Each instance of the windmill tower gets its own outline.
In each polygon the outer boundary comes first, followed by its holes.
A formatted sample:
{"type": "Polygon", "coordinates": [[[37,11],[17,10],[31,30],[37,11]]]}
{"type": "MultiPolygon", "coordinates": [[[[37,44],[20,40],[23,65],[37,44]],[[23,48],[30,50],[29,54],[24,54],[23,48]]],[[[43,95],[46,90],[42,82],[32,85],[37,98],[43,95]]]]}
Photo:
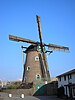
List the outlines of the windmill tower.
{"type": "Polygon", "coordinates": [[[40,17],[38,16],[36,16],[38,26],[39,36],[40,41],[38,42],[32,40],[19,37],[15,36],[9,35],[9,39],[15,41],[20,42],[24,42],[32,44],[28,47],[21,47],[27,49],[23,52],[26,53],[26,60],[24,65],[23,78],[22,82],[24,83],[28,83],[26,84],[34,82],[34,80],[39,80],[43,79],[47,80],[50,79],[50,75],[49,73],[47,61],[46,57],[46,53],[48,52],[52,53],[53,52],[49,50],[45,50],[45,47],[49,47],[47,48],[54,50],[60,50],[67,51],[70,49],[67,47],[61,46],[53,44],[46,44],[42,42],[42,34],[40,22],[40,17]]]}

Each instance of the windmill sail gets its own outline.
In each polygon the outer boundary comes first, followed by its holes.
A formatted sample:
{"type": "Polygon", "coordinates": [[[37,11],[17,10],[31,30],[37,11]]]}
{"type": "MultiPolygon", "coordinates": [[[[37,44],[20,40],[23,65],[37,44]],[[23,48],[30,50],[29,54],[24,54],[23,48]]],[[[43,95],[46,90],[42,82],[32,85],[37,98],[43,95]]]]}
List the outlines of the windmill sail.
{"type": "Polygon", "coordinates": [[[45,53],[43,49],[42,36],[41,26],[40,21],[40,17],[38,16],[36,16],[37,20],[38,28],[39,33],[40,45],[42,53],[41,52],[42,57],[43,69],[44,74],[46,79],[48,79],[47,70],[47,66],[48,68],[46,61],[45,53]]]}
{"type": "Polygon", "coordinates": [[[24,42],[34,44],[36,44],[36,42],[32,40],[19,37],[11,35],[9,35],[9,39],[13,41],[20,42],[24,42]]]}
{"type": "Polygon", "coordinates": [[[69,51],[69,48],[67,47],[57,45],[53,44],[50,44],[45,46],[48,46],[49,49],[56,50],[69,51]]]}

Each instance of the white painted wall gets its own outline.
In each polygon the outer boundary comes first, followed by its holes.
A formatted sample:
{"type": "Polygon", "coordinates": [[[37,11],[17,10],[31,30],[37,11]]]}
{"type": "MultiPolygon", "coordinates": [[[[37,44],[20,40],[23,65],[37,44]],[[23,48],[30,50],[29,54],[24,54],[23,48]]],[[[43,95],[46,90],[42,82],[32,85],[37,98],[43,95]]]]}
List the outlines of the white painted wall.
{"type": "Polygon", "coordinates": [[[61,78],[61,82],[59,78],[58,79],[58,89],[60,87],[68,84],[68,76],[66,76],[66,80],[64,80],[64,76],[62,77],[61,78]]]}
{"type": "MultiPolygon", "coordinates": [[[[64,80],[64,76],[61,77],[61,82],[59,78],[58,79],[58,88],[62,86],[65,88],[65,95],[66,93],[66,87],[63,85],[67,85],[71,82],[73,84],[75,84],[75,74],[71,74],[71,77],[73,78],[69,79],[68,80],[68,75],[66,75],[66,80],[64,80]]],[[[69,97],[69,89],[67,87],[67,94],[69,97]]]]}
{"type": "Polygon", "coordinates": [[[73,76],[71,77],[73,78],[68,80],[68,75],[66,75],[66,80],[64,80],[64,76],[61,77],[61,82],[58,77],[58,88],[65,85],[69,84],[70,81],[72,84],[75,83],[75,74],[70,75],[73,76]]]}

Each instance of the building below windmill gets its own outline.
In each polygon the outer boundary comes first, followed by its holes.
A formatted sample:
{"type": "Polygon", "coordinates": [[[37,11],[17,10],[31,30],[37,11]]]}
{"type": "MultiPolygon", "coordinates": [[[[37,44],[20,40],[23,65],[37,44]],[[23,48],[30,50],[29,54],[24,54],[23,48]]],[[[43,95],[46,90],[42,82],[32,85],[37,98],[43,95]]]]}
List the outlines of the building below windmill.
{"type": "Polygon", "coordinates": [[[66,95],[66,96],[75,98],[75,69],[71,70],[58,76],[57,75],[58,81],[58,88],[59,88],[63,87],[64,91],[64,95],[66,95]]]}

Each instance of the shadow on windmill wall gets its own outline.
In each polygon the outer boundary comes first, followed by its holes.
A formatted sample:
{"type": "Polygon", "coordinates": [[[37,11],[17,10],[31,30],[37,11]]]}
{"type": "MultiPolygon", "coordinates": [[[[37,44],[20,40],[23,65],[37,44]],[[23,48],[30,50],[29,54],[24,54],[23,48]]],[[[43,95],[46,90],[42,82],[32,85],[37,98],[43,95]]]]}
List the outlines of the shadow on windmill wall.
{"type": "Polygon", "coordinates": [[[44,85],[43,84],[37,84],[36,88],[36,92],[32,95],[37,96],[46,96],[57,95],[57,82],[55,81],[44,85]],[[38,85],[40,88],[38,90],[37,87],[38,85]],[[41,87],[39,86],[41,85],[41,87]]]}

